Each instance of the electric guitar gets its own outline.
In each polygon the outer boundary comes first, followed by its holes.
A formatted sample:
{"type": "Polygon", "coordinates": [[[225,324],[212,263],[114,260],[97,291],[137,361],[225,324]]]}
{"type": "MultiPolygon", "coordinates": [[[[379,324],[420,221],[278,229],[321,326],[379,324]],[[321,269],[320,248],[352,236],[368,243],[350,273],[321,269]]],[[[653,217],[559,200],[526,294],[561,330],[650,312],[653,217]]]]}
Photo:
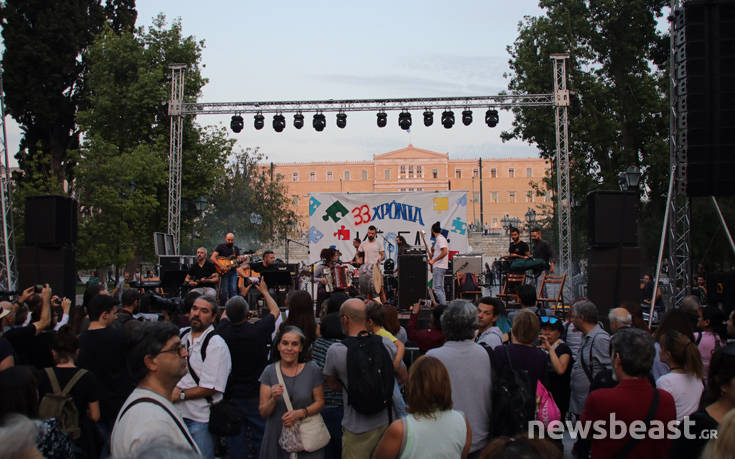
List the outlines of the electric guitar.
{"type": "MultiPolygon", "coordinates": [[[[431,252],[432,252],[427,243],[425,239],[425,232],[423,229],[420,234],[426,250],[427,258],[431,259],[431,252]]],[[[433,265],[429,264],[430,271],[433,273],[433,265]]]]}
{"type": "Polygon", "coordinates": [[[225,275],[231,270],[237,267],[246,262],[250,258],[247,256],[237,256],[233,255],[225,258],[225,256],[215,257],[215,268],[219,275],[225,275]]]}

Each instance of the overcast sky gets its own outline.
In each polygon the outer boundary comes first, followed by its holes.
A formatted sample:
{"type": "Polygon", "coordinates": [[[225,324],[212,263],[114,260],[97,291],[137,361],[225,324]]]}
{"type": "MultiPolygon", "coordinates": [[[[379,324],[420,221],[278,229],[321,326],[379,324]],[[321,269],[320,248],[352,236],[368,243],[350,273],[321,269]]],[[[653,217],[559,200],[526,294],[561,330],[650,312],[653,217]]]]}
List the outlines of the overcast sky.
{"type": "MultiPolygon", "coordinates": [[[[293,1],[265,2],[211,0],[207,2],[183,0],[137,0],[138,25],[149,25],[153,17],[162,11],[168,19],[181,18],[184,34],[205,40],[201,69],[210,82],[203,89],[202,102],[419,97],[493,95],[507,88],[508,55],[506,48],[517,36],[518,23],[527,15],[541,15],[537,0],[434,1],[428,0],[352,2],[324,1],[297,2],[293,1]]],[[[245,116],[245,129],[239,134],[230,133],[242,148],[259,146],[275,162],[326,160],[371,160],[373,155],[404,147],[408,144],[460,157],[536,157],[537,149],[521,142],[500,142],[499,133],[511,125],[511,113],[501,111],[499,127],[491,129],[484,124],[484,113],[475,112],[472,126],[461,125],[459,110],[455,110],[456,125],[448,131],[442,127],[436,113],[433,127],[424,127],[419,113],[413,113],[414,122],[410,134],[398,128],[397,112],[389,112],[388,127],[380,129],[375,124],[375,113],[349,113],[346,129],[336,128],[333,113],[327,114],[327,128],[319,134],[311,128],[311,113],[306,113],[306,127],[301,130],[293,129],[290,115],[284,133],[274,133],[269,115],[263,130],[254,131],[252,116],[245,116]]],[[[8,146],[11,154],[16,153],[20,133],[14,122],[8,116],[8,146]]],[[[196,121],[202,125],[229,124],[229,116],[200,115],[196,121]]]]}

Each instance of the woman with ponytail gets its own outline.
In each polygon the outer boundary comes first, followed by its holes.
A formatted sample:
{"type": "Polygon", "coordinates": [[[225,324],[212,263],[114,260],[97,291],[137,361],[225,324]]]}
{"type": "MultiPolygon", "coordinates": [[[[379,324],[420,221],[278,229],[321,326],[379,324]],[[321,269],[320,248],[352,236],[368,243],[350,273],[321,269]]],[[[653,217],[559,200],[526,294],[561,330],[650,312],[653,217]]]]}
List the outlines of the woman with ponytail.
{"type": "Polygon", "coordinates": [[[724,338],[726,331],[725,318],[723,313],[717,307],[707,306],[698,309],[699,317],[697,327],[700,330],[694,334],[694,341],[698,348],[701,356],[705,378],[705,384],[707,381],[706,377],[712,356],[715,350],[723,346],[725,342],[724,338]]]}
{"type": "Polygon", "coordinates": [[[660,336],[659,341],[661,349],[660,353],[661,361],[667,364],[671,370],[668,374],[661,376],[656,382],[657,387],[667,391],[673,396],[676,406],[676,418],[680,420],[693,413],[698,409],[704,386],[702,378],[703,374],[702,362],[698,348],[687,336],[675,330],[670,330],[660,336]]]}

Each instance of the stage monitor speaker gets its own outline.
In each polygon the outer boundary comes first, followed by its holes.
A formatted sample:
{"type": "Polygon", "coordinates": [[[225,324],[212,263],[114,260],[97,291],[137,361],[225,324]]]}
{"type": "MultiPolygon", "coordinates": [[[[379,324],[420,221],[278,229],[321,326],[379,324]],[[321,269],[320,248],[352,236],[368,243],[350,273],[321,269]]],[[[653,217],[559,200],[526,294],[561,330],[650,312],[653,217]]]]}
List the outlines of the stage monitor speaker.
{"type": "Polygon", "coordinates": [[[638,246],[637,223],[636,218],[639,198],[636,192],[609,191],[599,190],[587,193],[588,215],[588,234],[590,247],[609,247],[621,244],[625,246],[638,246]]]}
{"type": "Polygon", "coordinates": [[[735,195],[735,133],[735,19],[735,3],[730,0],[689,0],[675,14],[675,75],[677,79],[678,149],[679,177],[688,196],[713,196],[735,195]]]}
{"type": "Polygon", "coordinates": [[[641,256],[639,247],[621,247],[612,248],[590,248],[589,253],[588,278],[588,290],[587,297],[598,306],[601,318],[607,315],[608,311],[612,308],[620,307],[622,303],[628,302],[638,304],[640,300],[640,268],[641,256]]]}
{"type": "Polygon", "coordinates": [[[17,257],[19,273],[19,289],[23,289],[33,285],[49,283],[52,289],[53,294],[71,299],[73,305],[75,304],[77,275],[75,261],[75,252],[72,246],[66,245],[59,247],[47,247],[25,246],[19,247],[17,251],[17,257]]]}
{"type": "Polygon", "coordinates": [[[25,208],[25,244],[29,246],[60,247],[67,244],[77,244],[77,230],[78,208],[77,203],[74,199],[67,196],[55,195],[41,195],[27,198],[25,208]]]}
{"type": "Polygon", "coordinates": [[[427,262],[424,255],[404,255],[398,256],[398,306],[400,310],[408,309],[411,305],[416,303],[419,299],[423,299],[427,297],[427,262]]]}

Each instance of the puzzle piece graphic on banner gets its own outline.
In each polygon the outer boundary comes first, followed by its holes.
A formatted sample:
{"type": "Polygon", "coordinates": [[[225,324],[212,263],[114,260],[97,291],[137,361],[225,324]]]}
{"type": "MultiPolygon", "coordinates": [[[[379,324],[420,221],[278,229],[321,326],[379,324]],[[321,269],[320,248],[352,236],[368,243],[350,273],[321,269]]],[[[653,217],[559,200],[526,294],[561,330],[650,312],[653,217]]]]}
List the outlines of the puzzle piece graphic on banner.
{"type": "Polygon", "coordinates": [[[454,232],[464,235],[466,232],[466,226],[467,226],[466,222],[461,221],[459,217],[456,217],[452,222],[452,227],[451,231],[454,232]]]}
{"type": "Polygon", "coordinates": [[[341,225],[340,229],[338,229],[338,231],[332,234],[339,240],[344,240],[349,241],[351,240],[350,235],[350,230],[345,228],[345,225],[341,225]]]}
{"type": "Polygon", "coordinates": [[[440,214],[444,211],[449,210],[448,199],[447,197],[442,197],[444,198],[434,198],[433,201],[433,210],[440,214]]]}
{"type": "Polygon", "coordinates": [[[312,226],[309,231],[308,238],[309,242],[314,243],[316,243],[323,238],[324,234],[319,231],[316,227],[312,226]]]}
{"type": "Polygon", "coordinates": [[[347,208],[339,201],[336,201],[328,207],[325,213],[322,217],[323,221],[327,221],[331,218],[334,222],[338,222],[342,217],[346,216],[349,212],[347,208]]]}
{"type": "Polygon", "coordinates": [[[309,204],[309,215],[312,216],[321,203],[319,201],[312,197],[310,197],[309,204]]]}
{"type": "Polygon", "coordinates": [[[465,194],[463,194],[461,198],[458,200],[458,204],[464,207],[468,206],[467,205],[467,195],[465,194]]]}

